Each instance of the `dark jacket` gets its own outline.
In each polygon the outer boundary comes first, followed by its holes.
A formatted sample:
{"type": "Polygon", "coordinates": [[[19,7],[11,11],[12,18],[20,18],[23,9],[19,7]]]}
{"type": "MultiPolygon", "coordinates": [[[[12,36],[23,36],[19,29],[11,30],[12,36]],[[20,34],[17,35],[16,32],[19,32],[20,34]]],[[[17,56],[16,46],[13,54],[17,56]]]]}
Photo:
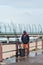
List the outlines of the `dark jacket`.
{"type": "Polygon", "coordinates": [[[29,37],[30,36],[26,35],[23,34],[21,38],[22,42],[25,44],[27,44],[29,41],[29,37]]]}

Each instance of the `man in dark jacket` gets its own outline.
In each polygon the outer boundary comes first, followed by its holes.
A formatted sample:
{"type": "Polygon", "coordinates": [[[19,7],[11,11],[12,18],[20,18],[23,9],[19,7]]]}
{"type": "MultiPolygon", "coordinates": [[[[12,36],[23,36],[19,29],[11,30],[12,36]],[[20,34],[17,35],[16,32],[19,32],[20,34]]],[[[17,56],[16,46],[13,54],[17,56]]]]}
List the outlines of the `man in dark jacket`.
{"type": "Polygon", "coordinates": [[[28,56],[29,52],[29,36],[26,31],[23,31],[23,33],[21,39],[23,44],[22,45],[21,44],[22,48],[26,49],[27,53],[28,56]]]}

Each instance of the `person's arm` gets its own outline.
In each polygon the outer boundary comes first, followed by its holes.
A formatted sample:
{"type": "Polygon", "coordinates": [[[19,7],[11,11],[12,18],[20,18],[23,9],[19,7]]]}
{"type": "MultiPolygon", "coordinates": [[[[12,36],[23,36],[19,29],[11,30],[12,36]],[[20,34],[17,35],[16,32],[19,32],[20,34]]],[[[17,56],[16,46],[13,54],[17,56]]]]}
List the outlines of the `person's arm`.
{"type": "Polygon", "coordinates": [[[21,38],[22,42],[23,40],[23,35],[21,38]]]}
{"type": "Polygon", "coordinates": [[[28,37],[28,43],[29,41],[29,35],[28,37]]]}

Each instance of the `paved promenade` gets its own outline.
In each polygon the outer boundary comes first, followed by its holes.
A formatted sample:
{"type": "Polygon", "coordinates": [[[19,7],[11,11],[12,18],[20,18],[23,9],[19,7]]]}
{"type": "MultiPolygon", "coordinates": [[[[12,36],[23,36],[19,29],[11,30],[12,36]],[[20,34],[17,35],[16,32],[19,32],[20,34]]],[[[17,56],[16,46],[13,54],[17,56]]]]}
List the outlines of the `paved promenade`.
{"type": "Polygon", "coordinates": [[[0,63],[0,65],[43,65],[43,54],[39,54],[39,55],[31,57],[26,57],[23,59],[24,58],[20,58],[20,61],[11,63],[0,63]]]}

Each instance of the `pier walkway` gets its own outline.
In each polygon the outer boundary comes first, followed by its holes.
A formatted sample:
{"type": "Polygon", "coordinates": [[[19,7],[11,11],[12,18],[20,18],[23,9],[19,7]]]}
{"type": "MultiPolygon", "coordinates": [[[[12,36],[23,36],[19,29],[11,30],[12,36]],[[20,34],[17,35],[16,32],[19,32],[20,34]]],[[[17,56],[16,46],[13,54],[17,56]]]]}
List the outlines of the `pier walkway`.
{"type": "Polygon", "coordinates": [[[24,58],[20,58],[18,62],[14,62],[10,63],[7,61],[8,62],[4,62],[6,61],[0,62],[0,65],[43,65],[43,53],[41,54],[40,54],[36,56],[29,56],[24,58]]]}

